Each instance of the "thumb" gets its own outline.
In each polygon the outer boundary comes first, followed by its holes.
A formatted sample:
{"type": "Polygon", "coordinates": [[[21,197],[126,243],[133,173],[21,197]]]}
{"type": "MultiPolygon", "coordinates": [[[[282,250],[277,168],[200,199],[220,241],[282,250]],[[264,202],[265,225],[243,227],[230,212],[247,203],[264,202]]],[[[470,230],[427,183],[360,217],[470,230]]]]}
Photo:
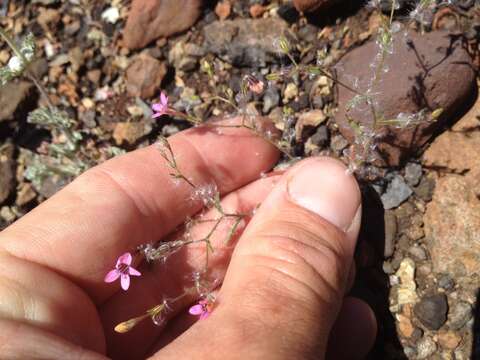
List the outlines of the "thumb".
{"type": "Polygon", "coordinates": [[[177,340],[176,345],[184,344],[182,350],[191,349],[196,358],[231,359],[299,359],[322,358],[326,350],[328,337],[342,304],[359,228],[361,215],[361,196],[357,183],[340,162],[329,158],[313,158],[301,162],[284,175],[258,210],[239,241],[231,260],[215,309],[209,319],[199,322],[177,340]]]}

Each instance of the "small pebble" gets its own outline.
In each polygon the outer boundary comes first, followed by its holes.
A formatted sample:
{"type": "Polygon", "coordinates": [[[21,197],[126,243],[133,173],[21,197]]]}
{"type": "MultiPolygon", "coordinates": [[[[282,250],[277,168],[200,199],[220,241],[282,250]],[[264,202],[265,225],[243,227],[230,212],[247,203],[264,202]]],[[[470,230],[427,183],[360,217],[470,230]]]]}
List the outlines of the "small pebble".
{"type": "Polygon", "coordinates": [[[391,211],[385,211],[384,215],[385,229],[385,233],[384,258],[388,258],[392,256],[394,251],[395,246],[395,242],[397,231],[397,220],[395,214],[391,211]]]}
{"type": "Polygon", "coordinates": [[[428,329],[433,330],[437,330],[446,322],[447,318],[448,305],[446,295],[441,293],[437,293],[437,294],[425,296],[414,307],[414,312],[417,317],[424,326],[428,329]]]}
{"type": "Polygon", "coordinates": [[[408,249],[408,253],[418,260],[425,260],[427,259],[427,255],[425,250],[423,247],[416,245],[414,245],[408,249]]]}
{"type": "Polygon", "coordinates": [[[420,340],[417,344],[417,359],[425,359],[429,357],[434,354],[437,349],[437,345],[436,344],[433,340],[432,338],[426,336],[420,340]]]}
{"type": "Polygon", "coordinates": [[[404,177],[407,183],[411,186],[415,186],[419,184],[422,174],[422,167],[420,164],[414,163],[408,163],[405,168],[405,173],[404,177]]]}
{"type": "Polygon", "coordinates": [[[438,286],[446,290],[450,290],[454,288],[455,284],[454,280],[452,278],[449,274],[441,274],[438,279],[438,286]]]}
{"type": "Polygon", "coordinates": [[[381,199],[385,209],[390,209],[398,207],[401,204],[408,199],[413,192],[410,187],[406,184],[404,180],[400,175],[396,175],[387,187],[387,191],[381,196],[381,199]]]}
{"type": "Polygon", "coordinates": [[[268,114],[272,109],[279,105],[280,101],[280,95],[278,89],[275,87],[271,86],[269,87],[268,87],[263,96],[263,108],[262,110],[264,114],[268,114]]]}
{"type": "Polygon", "coordinates": [[[473,310],[471,305],[468,302],[460,301],[453,304],[449,314],[448,320],[449,328],[453,330],[458,330],[465,326],[465,325],[473,316],[473,310]]]}

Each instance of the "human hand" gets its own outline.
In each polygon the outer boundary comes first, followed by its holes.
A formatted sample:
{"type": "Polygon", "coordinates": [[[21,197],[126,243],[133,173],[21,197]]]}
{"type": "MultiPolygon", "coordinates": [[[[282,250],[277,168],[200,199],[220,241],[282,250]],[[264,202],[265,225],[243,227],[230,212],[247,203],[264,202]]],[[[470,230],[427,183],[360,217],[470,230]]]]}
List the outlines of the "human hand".
{"type": "Polygon", "coordinates": [[[144,243],[154,243],[170,234],[189,216],[194,216],[200,209],[200,204],[188,201],[191,189],[187,184],[171,182],[168,169],[155,147],[148,147],[114,159],[88,171],[60,192],[0,233],[0,359],[104,359],[106,354],[115,359],[135,359],[150,356],[154,359],[303,359],[324,358],[327,349],[332,358],[362,358],[372,344],[377,328],[371,310],[360,300],[344,297],[354,276],[353,254],[360,223],[360,193],[354,178],[346,174],[343,165],[333,159],[321,158],[305,160],[283,174],[274,174],[257,180],[260,174],[270,169],[278,159],[278,150],[245,129],[229,129],[218,132],[196,128],[179,133],[169,139],[183,173],[196,183],[216,183],[223,196],[222,207],[248,213],[262,203],[241,235],[232,256],[230,248],[213,253],[211,270],[224,279],[215,308],[210,317],[191,326],[195,319],[184,311],[197,299],[186,298],[175,305],[165,326],[157,327],[146,321],[125,335],[113,332],[115,325],[162,301],[164,297],[179,292],[186,284],[185,273],[201,266],[201,249],[185,247],[164,265],[152,268],[141,264],[142,277],[133,279],[130,290],[124,293],[117,284],[105,284],[103,280],[119,255],[144,243]]]}

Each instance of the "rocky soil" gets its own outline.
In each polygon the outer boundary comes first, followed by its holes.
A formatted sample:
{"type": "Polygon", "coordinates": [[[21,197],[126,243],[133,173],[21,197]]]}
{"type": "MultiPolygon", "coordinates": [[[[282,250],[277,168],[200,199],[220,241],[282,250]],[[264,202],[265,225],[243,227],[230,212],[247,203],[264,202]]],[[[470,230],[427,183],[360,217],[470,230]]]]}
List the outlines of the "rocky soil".
{"type": "MultiPolygon", "coordinates": [[[[318,60],[343,82],[357,89],[365,88],[375,50],[374,39],[380,25],[380,14],[364,7],[361,1],[306,0],[282,1],[258,0],[207,2],[196,0],[71,1],[36,0],[27,2],[7,1],[0,24],[17,38],[33,31],[37,41],[37,58],[31,69],[47,88],[53,103],[66,111],[76,122],[75,128],[82,134],[84,155],[98,163],[115,154],[152,144],[161,135],[168,136],[189,125],[174,119],[152,120],[150,106],[162,89],[168,93],[174,108],[206,118],[231,113],[232,109],[221,102],[208,100],[216,89],[228,88],[238,94],[244,75],[253,74],[268,85],[262,95],[251,94],[246,107],[250,113],[267,115],[286,133],[295,156],[331,155],[346,161],[345,151],[353,140],[352,131],[345,118],[345,106],[354,95],[351,91],[337,86],[326,76],[296,76],[284,80],[267,82],[266,75],[289,67],[290,61],[278,51],[278,40],[284,35],[291,43],[296,61],[303,65],[315,65],[318,60]],[[200,68],[204,59],[214,64],[214,78],[209,78],[200,68]]],[[[424,108],[444,110],[438,121],[407,129],[384,128],[379,150],[382,160],[362,181],[364,192],[364,220],[356,256],[357,280],[352,292],[366,300],[376,312],[379,324],[379,336],[370,357],[374,359],[463,359],[480,358],[480,321],[478,309],[478,291],[480,283],[480,102],[477,97],[480,27],[480,4],[465,0],[431,13],[422,26],[410,26],[406,41],[399,32],[395,39],[396,53],[387,60],[389,70],[377,85],[381,106],[386,116],[419,111],[424,108]]],[[[69,179],[54,176],[39,183],[28,182],[24,172],[32,160],[32,152],[40,153],[47,164],[51,160],[41,144],[63,141],[53,134],[26,121],[27,113],[46,102],[28,80],[20,79],[0,89],[0,228],[7,226],[64,186],[69,179]]],[[[402,1],[394,19],[404,27],[411,1],[402,1]]],[[[0,49],[0,64],[8,63],[10,52],[4,43],[0,49]]],[[[370,121],[360,112],[357,117],[363,122],[370,121]]],[[[389,1],[383,1],[382,7],[389,12],[389,1]]]]}

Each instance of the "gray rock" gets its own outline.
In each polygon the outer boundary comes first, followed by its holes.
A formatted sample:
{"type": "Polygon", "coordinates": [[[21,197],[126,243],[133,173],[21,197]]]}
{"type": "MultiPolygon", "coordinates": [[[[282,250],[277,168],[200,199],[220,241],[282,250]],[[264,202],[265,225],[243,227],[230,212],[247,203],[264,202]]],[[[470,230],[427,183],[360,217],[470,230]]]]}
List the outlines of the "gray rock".
{"type": "Polygon", "coordinates": [[[438,286],[446,290],[450,290],[454,288],[455,284],[454,280],[452,278],[449,274],[441,274],[438,279],[438,283],[437,281],[438,286]]]}
{"type": "Polygon", "coordinates": [[[224,60],[237,66],[260,67],[265,67],[267,63],[273,62],[277,59],[278,53],[277,39],[286,34],[288,27],[286,22],[277,18],[265,18],[260,19],[239,19],[215,22],[204,27],[204,32],[207,50],[218,56],[224,60]]]}
{"type": "Polygon", "coordinates": [[[396,175],[393,179],[389,184],[385,193],[381,196],[381,200],[383,204],[385,209],[390,209],[398,207],[401,204],[408,199],[413,192],[411,188],[406,184],[404,180],[400,175],[396,175]]]}
{"type": "Polygon", "coordinates": [[[422,167],[420,164],[414,163],[408,163],[405,167],[405,173],[404,177],[407,183],[411,186],[417,186],[419,183],[422,176],[422,167]]]}
{"type": "Polygon", "coordinates": [[[338,135],[333,136],[331,140],[331,147],[339,156],[343,150],[348,146],[348,142],[342,135],[338,134],[338,135]]]}
{"type": "Polygon", "coordinates": [[[427,202],[431,201],[435,186],[435,182],[434,179],[430,178],[424,176],[424,177],[421,178],[419,185],[414,188],[414,191],[416,195],[424,201],[427,202]]]}
{"type": "Polygon", "coordinates": [[[414,313],[423,325],[427,328],[431,330],[437,330],[446,322],[447,318],[448,305],[446,295],[441,293],[436,294],[423,297],[414,307],[414,313]]]}
{"type": "Polygon", "coordinates": [[[467,302],[463,301],[459,301],[459,302],[452,304],[449,314],[448,319],[448,324],[451,330],[458,330],[464,327],[467,323],[473,316],[473,310],[471,304],[467,302]]]}
{"type": "Polygon", "coordinates": [[[394,251],[395,246],[395,242],[397,231],[397,220],[394,212],[390,211],[385,211],[384,217],[385,227],[385,241],[384,254],[384,258],[388,258],[392,256],[394,251]]]}
{"type": "Polygon", "coordinates": [[[280,101],[280,95],[279,90],[275,87],[271,86],[269,87],[268,87],[263,96],[263,109],[262,109],[264,114],[268,114],[272,109],[279,105],[280,101]]]}
{"type": "Polygon", "coordinates": [[[311,137],[312,144],[322,147],[326,146],[328,144],[329,136],[328,128],[324,125],[323,125],[319,127],[316,131],[311,137]]]}
{"type": "Polygon", "coordinates": [[[427,254],[424,248],[420,246],[416,245],[414,245],[408,249],[408,253],[412,255],[415,259],[420,260],[426,260],[427,258],[427,254]]]}
{"type": "Polygon", "coordinates": [[[426,336],[425,335],[417,344],[417,359],[426,359],[433,355],[437,349],[437,346],[435,342],[430,337],[426,336]]]}

